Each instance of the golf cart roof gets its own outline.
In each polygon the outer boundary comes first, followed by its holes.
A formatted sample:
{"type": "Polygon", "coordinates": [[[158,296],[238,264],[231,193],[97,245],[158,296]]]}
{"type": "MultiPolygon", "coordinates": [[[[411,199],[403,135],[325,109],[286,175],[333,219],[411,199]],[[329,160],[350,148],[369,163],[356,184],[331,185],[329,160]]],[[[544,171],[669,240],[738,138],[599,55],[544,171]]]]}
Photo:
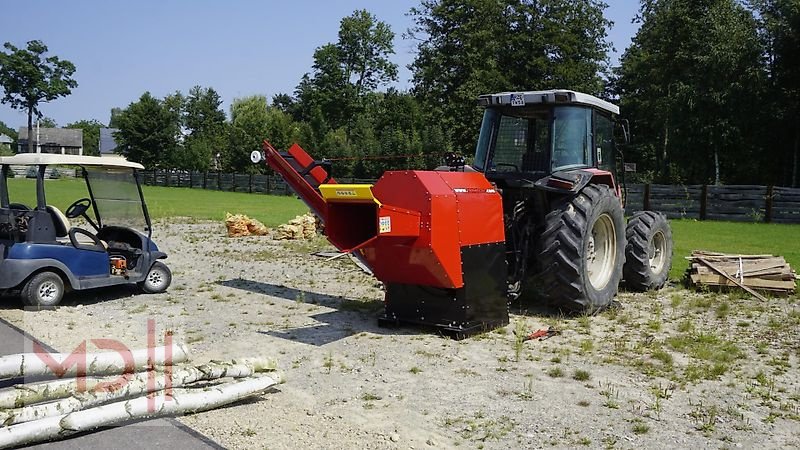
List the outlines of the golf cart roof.
{"type": "Polygon", "coordinates": [[[482,95],[478,99],[478,104],[483,107],[498,106],[512,106],[514,107],[535,104],[573,104],[591,106],[613,114],[618,115],[620,111],[618,106],[591,95],[569,90],[559,90],[528,91],[520,92],[506,92],[482,95]]]}
{"type": "Polygon", "coordinates": [[[67,155],[40,153],[21,153],[10,157],[0,157],[0,164],[5,165],[64,165],[87,166],[122,167],[122,168],[145,169],[140,163],[131,162],[120,158],[109,158],[90,156],[67,155]]]}

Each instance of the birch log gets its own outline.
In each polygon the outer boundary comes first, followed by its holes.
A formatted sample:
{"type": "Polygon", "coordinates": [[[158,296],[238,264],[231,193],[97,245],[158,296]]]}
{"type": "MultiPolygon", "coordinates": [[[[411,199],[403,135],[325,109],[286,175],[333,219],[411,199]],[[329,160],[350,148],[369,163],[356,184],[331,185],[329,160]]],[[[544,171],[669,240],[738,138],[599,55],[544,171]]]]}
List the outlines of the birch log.
{"type": "MultiPolygon", "coordinates": [[[[77,377],[30,384],[23,384],[15,385],[12,389],[0,390],[0,409],[7,409],[18,408],[39,403],[53,401],[73,396],[77,393],[98,390],[98,385],[106,386],[118,379],[118,377],[87,377],[79,381],[77,377]]],[[[202,371],[207,378],[199,378],[195,380],[234,377],[235,369],[229,367],[235,365],[246,365],[252,367],[252,372],[264,372],[276,370],[277,366],[274,360],[263,358],[243,358],[227,362],[213,361],[211,363],[188,368],[202,371]]],[[[0,413],[0,423],[7,418],[0,413]]],[[[173,373],[173,380],[181,374],[173,373]]],[[[177,386],[174,380],[172,386],[177,386]]],[[[191,383],[191,380],[184,383],[191,383]]]]}
{"type": "Polygon", "coordinates": [[[65,437],[77,433],[90,431],[100,427],[118,424],[131,420],[145,419],[205,411],[233,403],[248,397],[262,394],[277,383],[272,377],[260,376],[223,384],[204,389],[175,389],[171,398],[159,394],[155,398],[141,397],[62,415],[0,428],[0,449],[13,447],[65,437]]]}
{"type": "MultiPolygon", "coordinates": [[[[126,399],[170,388],[179,388],[198,381],[210,381],[228,377],[241,378],[252,376],[259,372],[274,370],[274,364],[267,360],[248,360],[248,363],[211,363],[193,367],[175,368],[171,374],[163,372],[150,371],[124,375],[118,378],[108,378],[107,385],[101,385],[102,389],[90,390],[43,404],[37,404],[6,410],[0,410],[0,423],[6,426],[41,419],[47,417],[57,416],[122,399],[126,399]]],[[[282,381],[281,376],[277,374],[270,376],[278,382],[282,381]]]]}
{"type": "Polygon", "coordinates": [[[102,375],[117,375],[125,372],[125,359],[132,363],[134,371],[139,371],[149,366],[179,363],[187,360],[189,355],[187,347],[181,343],[175,343],[170,346],[164,346],[147,349],[140,349],[123,352],[110,352],[78,354],[52,353],[29,353],[12,355],[0,357],[0,379],[47,376],[72,376],[76,375],[81,364],[85,363],[86,373],[81,375],[89,376],[102,375]],[[55,371],[63,369],[63,374],[55,371]]]}

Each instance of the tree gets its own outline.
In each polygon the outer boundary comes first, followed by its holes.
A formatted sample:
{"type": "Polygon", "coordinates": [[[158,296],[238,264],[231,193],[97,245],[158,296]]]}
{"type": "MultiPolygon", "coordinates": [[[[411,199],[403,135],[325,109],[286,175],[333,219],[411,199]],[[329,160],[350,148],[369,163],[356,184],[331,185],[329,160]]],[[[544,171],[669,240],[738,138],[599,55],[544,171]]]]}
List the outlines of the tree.
{"type": "Polygon", "coordinates": [[[183,144],[176,155],[175,166],[182,169],[204,171],[208,170],[215,155],[222,152],[226,144],[227,128],[225,114],[220,108],[222,101],[218,93],[212,88],[203,88],[195,85],[190,91],[183,104],[182,121],[186,133],[183,144]]]}
{"type": "Polygon", "coordinates": [[[606,40],[606,30],[611,23],[603,17],[604,2],[593,0],[422,0],[421,5],[410,10],[414,23],[407,36],[417,41],[417,55],[411,66],[414,85],[413,91],[432,116],[430,121],[440,123],[451,132],[456,148],[471,151],[477,138],[481,112],[474,104],[478,95],[499,91],[566,88],[597,94],[603,92],[603,81],[600,75],[607,67],[610,45],[606,40]]]}
{"type": "Polygon", "coordinates": [[[58,127],[57,123],[54,119],[45,116],[40,119],[39,119],[37,124],[39,127],[46,128],[56,128],[58,127]]]}
{"type": "MultiPolygon", "coordinates": [[[[132,103],[115,117],[118,130],[114,135],[120,153],[130,160],[140,163],[149,168],[166,167],[171,163],[170,156],[178,146],[177,137],[180,133],[180,129],[171,106],[167,102],[156,99],[149,92],[145,92],[137,102],[132,103]]],[[[176,102],[173,96],[172,103],[176,102]]]]}
{"type": "Polygon", "coordinates": [[[104,125],[97,120],[91,119],[93,120],[81,120],[68,124],[63,128],[74,129],[81,129],[83,133],[83,154],[89,156],[100,156],[99,148],[100,130],[104,125]]]}
{"type": "Polygon", "coordinates": [[[296,90],[296,95],[299,101],[299,116],[304,120],[312,120],[315,114],[321,113],[327,125],[333,128],[346,127],[350,125],[354,116],[363,106],[363,97],[380,86],[397,79],[397,65],[391,62],[388,58],[394,51],[392,42],[394,35],[389,26],[365,10],[359,10],[341,20],[337,44],[329,43],[317,48],[314,54],[313,73],[304,75],[296,90]]]}
{"type": "Polygon", "coordinates": [[[0,156],[10,156],[14,155],[14,149],[16,145],[17,132],[11,128],[7,126],[4,122],[0,121],[0,134],[5,135],[12,139],[12,142],[9,147],[6,147],[5,144],[0,144],[0,156]]]}
{"type": "Polygon", "coordinates": [[[69,95],[78,84],[72,77],[75,71],[75,67],[69,60],[62,60],[55,56],[43,57],[48,51],[47,47],[42,41],[34,40],[28,42],[25,49],[18,48],[7,41],[3,46],[8,52],[0,52],[0,84],[4,91],[4,95],[0,102],[10,104],[12,108],[27,112],[28,122],[28,152],[34,152],[33,135],[33,116],[42,117],[39,107],[40,103],[47,102],[69,95]]]}
{"type": "Polygon", "coordinates": [[[621,109],[631,121],[636,139],[629,152],[633,160],[658,174],[657,179],[666,182],[696,182],[745,180],[757,173],[757,140],[753,138],[757,132],[752,112],[758,109],[763,83],[763,73],[760,61],[762,52],[753,15],[734,0],[643,0],[640,15],[641,27],[623,56],[615,85],[615,92],[621,99],[621,109]],[[751,161],[751,165],[736,164],[746,160],[751,161]]]}
{"type": "Polygon", "coordinates": [[[230,139],[228,151],[222,157],[222,165],[225,169],[237,172],[253,173],[257,171],[259,167],[251,163],[249,157],[252,151],[261,150],[263,139],[271,139],[269,132],[269,109],[266,96],[256,95],[234,100],[231,106],[231,122],[230,139]]]}
{"type": "Polygon", "coordinates": [[[765,160],[766,165],[765,172],[773,178],[768,181],[778,184],[784,183],[794,187],[800,186],[800,123],[798,119],[800,115],[800,2],[793,0],[752,0],[760,18],[760,27],[768,61],[768,91],[767,100],[761,105],[761,109],[771,111],[762,128],[765,142],[765,148],[770,149],[770,157],[765,160]]]}

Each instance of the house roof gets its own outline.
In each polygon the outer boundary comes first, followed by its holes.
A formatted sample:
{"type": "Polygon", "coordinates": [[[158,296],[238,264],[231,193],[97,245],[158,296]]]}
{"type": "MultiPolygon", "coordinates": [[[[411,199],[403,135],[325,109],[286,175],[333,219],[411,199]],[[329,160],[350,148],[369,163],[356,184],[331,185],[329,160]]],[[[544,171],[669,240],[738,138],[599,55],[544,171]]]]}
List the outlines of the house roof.
{"type": "Polygon", "coordinates": [[[0,144],[9,144],[13,142],[13,139],[8,136],[4,134],[0,134],[0,144]]]}
{"type": "Polygon", "coordinates": [[[104,158],[100,157],[37,153],[22,153],[9,157],[0,157],[0,165],[60,165],[93,166],[120,167],[139,169],[145,169],[142,165],[138,163],[128,161],[123,158],[104,158]]]}
{"type": "MultiPolygon", "coordinates": [[[[50,145],[69,147],[83,147],[83,130],[79,129],[49,128],[40,127],[38,131],[39,135],[39,145],[50,145]]],[[[27,145],[28,127],[19,127],[18,143],[23,146],[27,145]]],[[[36,143],[37,131],[34,126],[33,133],[33,139],[36,143]]]]}
{"type": "Polygon", "coordinates": [[[115,128],[105,128],[100,128],[99,150],[100,154],[115,154],[116,152],[117,144],[113,136],[113,133],[119,130],[115,128]]]}

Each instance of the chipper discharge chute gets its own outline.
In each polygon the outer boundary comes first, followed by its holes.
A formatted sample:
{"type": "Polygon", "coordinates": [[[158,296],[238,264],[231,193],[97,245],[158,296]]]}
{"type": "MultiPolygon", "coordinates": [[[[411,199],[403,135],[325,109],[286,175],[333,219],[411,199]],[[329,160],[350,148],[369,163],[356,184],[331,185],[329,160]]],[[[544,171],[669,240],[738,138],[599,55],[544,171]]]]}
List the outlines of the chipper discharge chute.
{"type": "Polygon", "coordinates": [[[329,241],[341,251],[351,252],[366,264],[386,287],[385,312],[379,321],[383,324],[406,322],[439,327],[446,332],[465,335],[508,323],[505,242],[501,196],[481,173],[426,171],[388,171],[374,184],[336,184],[324,162],[316,162],[296,144],[285,153],[280,153],[265,141],[264,153],[254,152],[252,161],[259,162],[265,159],[323,221],[329,241]]]}

